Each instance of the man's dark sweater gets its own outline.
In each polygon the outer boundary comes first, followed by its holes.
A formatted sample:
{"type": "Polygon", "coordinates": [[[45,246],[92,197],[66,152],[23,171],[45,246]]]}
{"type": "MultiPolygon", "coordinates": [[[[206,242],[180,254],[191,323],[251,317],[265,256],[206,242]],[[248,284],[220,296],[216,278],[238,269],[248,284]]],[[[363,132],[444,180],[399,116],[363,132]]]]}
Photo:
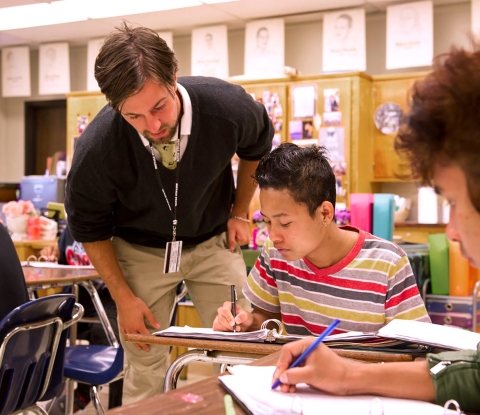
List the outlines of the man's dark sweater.
{"type": "MultiPolygon", "coordinates": [[[[71,232],[77,242],[94,242],[108,239],[114,235],[136,244],[153,247],[164,247],[172,238],[172,214],[169,210],[156,178],[152,157],[143,144],[136,130],[107,104],[90,123],[77,142],[71,169],[67,181],[65,205],[71,232]]],[[[242,160],[257,161],[270,150],[274,131],[263,105],[254,101],[242,88],[214,78],[194,77],[181,77],[178,81],[187,91],[190,97],[193,111],[192,128],[186,149],[179,164],[179,182],[177,216],[177,239],[183,241],[184,246],[195,245],[225,231],[235,191],[231,166],[231,159],[236,152],[242,160]]],[[[164,188],[173,209],[176,170],[168,170],[159,164],[159,169],[164,188]]]]}

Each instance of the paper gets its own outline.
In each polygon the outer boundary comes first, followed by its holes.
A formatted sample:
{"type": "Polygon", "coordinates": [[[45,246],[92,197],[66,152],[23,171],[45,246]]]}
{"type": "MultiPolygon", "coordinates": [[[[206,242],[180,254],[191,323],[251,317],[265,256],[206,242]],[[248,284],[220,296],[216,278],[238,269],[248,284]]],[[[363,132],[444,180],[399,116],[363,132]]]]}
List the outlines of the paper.
{"type": "Polygon", "coordinates": [[[94,269],[93,265],[79,265],[75,266],[69,265],[62,265],[54,262],[38,261],[22,261],[21,264],[22,267],[46,268],[55,269],[85,269],[94,270],[94,269]]]}
{"type": "Polygon", "coordinates": [[[262,78],[278,76],[283,76],[284,62],[284,20],[280,18],[276,19],[258,20],[246,24],[245,37],[245,52],[244,75],[251,77],[262,78]]]}
{"type": "Polygon", "coordinates": [[[480,341],[480,334],[459,328],[422,322],[411,320],[394,319],[378,331],[379,336],[429,345],[456,350],[477,350],[477,345],[480,341]]]}
{"type": "Polygon", "coordinates": [[[360,415],[365,414],[382,413],[386,415],[400,415],[411,414],[434,415],[453,414],[457,412],[446,410],[440,406],[421,401],[380,397],[368,395],[358,396],[335,396],[320,392],[304,384],[297,385],[297,393],[283,393],[279,390],[271,390],[272,377],[275,370],[274,366],[259,367],[243,365],[239,365],[232,368],[234,375],[227,375],[219,377],[220,382],[237,401],[246,406],[250,414],[259,415],[302,414],[307,415],[312,414],[360,415]]]}
{"type": "Polygon", "coordinates": [[[105,39],[104,38],[94,39],[88,41],[87,48],[87,91],[99,91],[100,89],[96,80],[95,75],[95,61],[102,46],[105,39]]]}
{"type": "Polygon", "coordinates": [[[192,56],[191,60],[192,64],[191,74],[195,76],[205,76],[221,78],[226,78],[229,76],[228,53],[228,46],[227,25],[219,25],[200,28],[192,30],[192,56]]]}
{"type": "Polygon", "coordinates": [[[326,13],[323,18],[323,71],[327,72],[338,71],[353,70],[366,71],[366,46],[365,23],[365,9],[351,9],[333,13],[326,13]]]}
{"type": "Polygon", "coordinates": [[[2,97],[14,97],[29,96],[31,95],[30,72],[30,54],[29,47],[25,46],[20,47],[4,48],[2,51],[2,97]]]}
{"type": "Polygon", "coordinates": [[[56,94],[62,94],[70,92],[70,81],[69,46],[67,42],[42,44],[39,49],[39,95],[56,94]]]}
{"type": "MultiPolygon", "coordinates": [[[[265,342],[267,334],[272,330],[264,329],[248,332],[225,332],[215,331],[210,328],[194,328],[187,326],[182,327],[176,326],[172,326],[167,329],[155,332],[154,335],[166,337],[181,337],[193,339],[220,340],[255,342],[265,342]]],[[[281,341],[291,341],[303,338],[303,336],[285,336],[277,334],[276,331],[271,331],[275,334],[275,338],[281,341]]]]}
{"type": "Polygon", "coordinates": [[[433,58],[433,5],[432,1],[422,1],[402,4],[387,7],[387,12],[386,69],[392,69],[425,66],[430,66],[433,58]]]}

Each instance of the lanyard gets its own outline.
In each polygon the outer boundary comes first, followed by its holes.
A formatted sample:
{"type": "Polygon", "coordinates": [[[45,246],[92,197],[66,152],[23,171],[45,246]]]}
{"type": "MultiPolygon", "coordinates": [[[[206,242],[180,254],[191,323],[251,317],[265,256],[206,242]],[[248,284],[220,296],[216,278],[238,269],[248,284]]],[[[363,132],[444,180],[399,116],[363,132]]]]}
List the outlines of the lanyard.
{"type": "Polygon", "coordinates": [[[173,211],[165,191],[161,178],[154,152],[152,143],[150,143],[150,148],[152,156],[154,167],[156,171],[156,177],[165,199],[168,207],[172,215],[173,221],[173,237],[172,242],[176,241],[176,234],[177,220],[176,216],[177,212],[178,194],[179,171],[180,155],[181,126],[181,118],[178,125],[178,138],[176,160],[177,158],[176,174],[175,183],[174,206],[173,211]]]}

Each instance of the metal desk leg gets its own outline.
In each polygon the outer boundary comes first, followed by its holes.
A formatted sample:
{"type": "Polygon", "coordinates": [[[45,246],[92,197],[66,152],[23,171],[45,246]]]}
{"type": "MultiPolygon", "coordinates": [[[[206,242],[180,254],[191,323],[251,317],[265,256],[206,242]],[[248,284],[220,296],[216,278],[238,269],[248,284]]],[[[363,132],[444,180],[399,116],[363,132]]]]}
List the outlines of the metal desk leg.
{"type": "Polygon", "coordinates": [[[477,332],[477,314],[478,310],[477,305],[477,301],[479,300],[480,288],[480,281],[477,281],[474,287],[472,295],[473,304],[472,307],[472,330],[473,332],[477,332]]]}
{"type": "Polygon", "coordinates": [[[85,281],[81,283],[90,295],[95,308],[99,317],[100,321],[107,336],[110,345],[118,349],[119,345],[114,332],[106,313],[97,291],[93,285],[92,281],[85,281]]]}
{"type": "Polygon", "coordinates": [[[247,354],[216,351],[212,351],[200,349],[196,349],[187,352],[178,357],[170,366],[167,370],[163,390],[164,393],[172,389],[176,389],[176,386],[180,373],[186,365],[194,361],[231,364],[235,365],[238,364],[247,364],[265,355],[257,355],[247,354]]]}

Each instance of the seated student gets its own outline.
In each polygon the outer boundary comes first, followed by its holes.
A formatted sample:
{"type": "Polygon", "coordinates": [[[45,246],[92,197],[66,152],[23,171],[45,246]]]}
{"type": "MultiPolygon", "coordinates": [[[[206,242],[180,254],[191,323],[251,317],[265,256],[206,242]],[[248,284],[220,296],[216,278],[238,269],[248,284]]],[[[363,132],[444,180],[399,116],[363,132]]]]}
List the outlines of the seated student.
{"type": "Polygon", "coordinates": [[[270,318],[282,319],[287,333],[300,335],[319,334],[336,318],[342,319],[335,333],[350,331],[375,332],[394,318],[431,322],[417,288],[409,261],[404,251],[393,243],[352,227],[338,227],[334,221],[336,195],[335,178],[325,153],[325,148],[315,146],[303,148],[291,143],[283,143],[261,160],[253,177],[259,183],[261,212],[268,227],[269,237],[243,288],[244,295],[254,306],[253,312],[248,312],[238,306],[235,320],[230,311],[231,302],[227,302],[219,309],[213,325],[213,330],[230,331],[235,322],[238,331],[249,331],[259,329],[262,322],[270,318]]]}
{"type": "MultiPolygon", "coordinates": [[[[436,58],[432,72],[414,85],[411,108],[395,142],[396,150],[405,154],[410,161],[414,177],[420,180],[423,184],[434,185],[437,192],[445,197],[450,204],[450,220],[447,226],[447,237],[460,243],[463,255],[475,268],[480,268],[480,74],[480,44],[475,44],[473,52],[462,49],[452,48],[451,52],[436,58]]],[[[340,358],[324,345],[320,345],[306,360],[302,367],[286,370],[290,364],[315,339],[310,338],[283,346],[274,377],[282,382],[281,391],[294,391],[297,383],[305,382],[319,389],[338,395],[371,394],[436,402],[443,406],[448,399],[456,399],[463,411],[480,412],[480,343],[477,351],[466,351],[446,352],[435,355],[429,354],[426,361],[406,363],[389,363],[382,365],[362,365],[340,358]],[[463,362],[444,366],[433,370],[438,361],[463,362]]]]}
{"type": "MultiPolygon", "coordinates": [[[[67,225],[62,233],[57,244],[52,245],[44,248],[40,253],[50,261],[56,261],[58,258],[58,263],[64,265],[90,265],[90,261],[83,248],[82,244],[74,240],[67,225]]],[[[119,336],[116,305],[103,281],[97,280],[94,284],[111,325],[118,340],[119,336]]],[[[79,323],[77,336],[80,339],[88,340],[90,344],[109,345],[108,339],[102,325],[97,323],[79,323]]],[[[75,393],[74,412],[84,408],[90,401],[90,386],[85,384],[79,383],[75,393]]],[[[109,385],[109,408],[113,408],[122,405],[122,400],[123,378],[109,385]]],[[[84,317],[98,317],[89,293],[80,285],[79,290],[78,300],[84,307],[84,317]]],[[[52,409],[49,415],[64,414],[65,399],[59,398],[52,409]]]]}
{"type": "Polygon", "coordinates": [[[0,293],[0,320],[15,308],[29,301],[29,298],[23,273],[19,259],[12,240],[7,230],[1,222],[0,225],[0,284],[1,288],[0,293]]]}

